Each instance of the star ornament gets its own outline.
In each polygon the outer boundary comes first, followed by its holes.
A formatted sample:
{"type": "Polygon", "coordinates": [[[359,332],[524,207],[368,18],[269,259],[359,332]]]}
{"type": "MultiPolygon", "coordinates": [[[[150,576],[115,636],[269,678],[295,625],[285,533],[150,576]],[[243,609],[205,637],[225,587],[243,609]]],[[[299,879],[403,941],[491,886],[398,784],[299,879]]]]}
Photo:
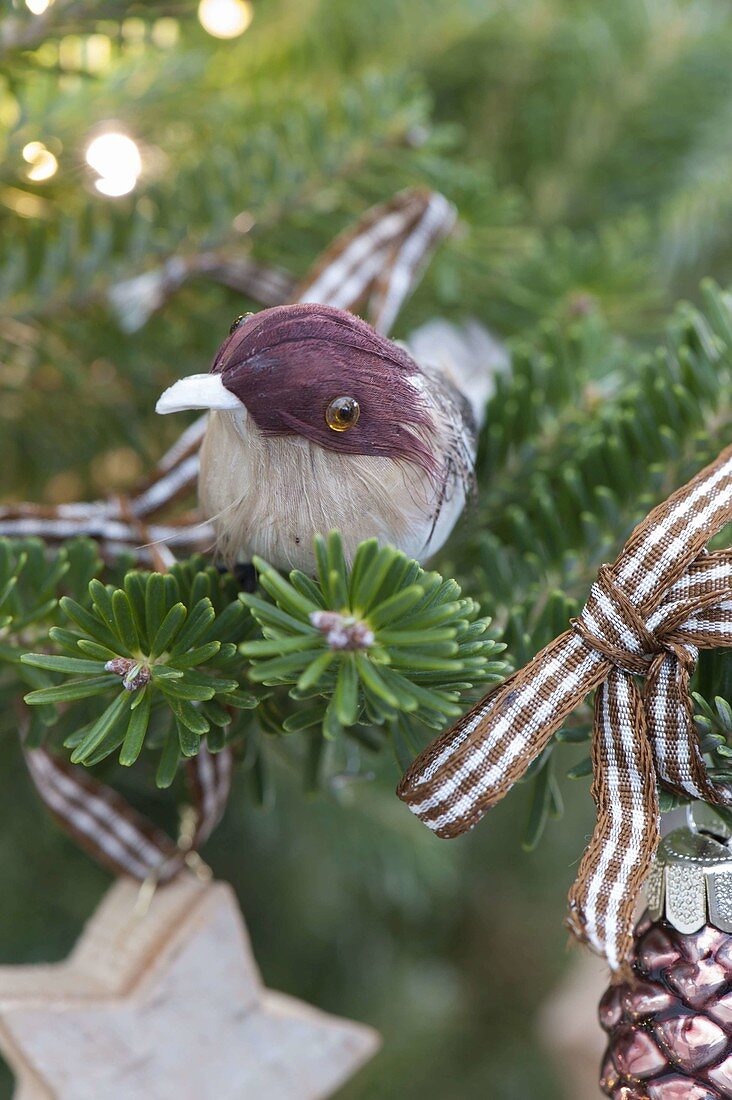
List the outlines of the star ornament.
{"type": "Polygon", "coordinates": [[[14,1100],[264,1100],[318,1100],[332,1095],[378,1048],[380,1038],[371,1028],[330,1016],[294,999],[263,988],[233,890],[224,883],[204,883],[187,873],[156,892],[146,913],[139,912],[140,888],[133,880],[122,879],[107,893],[68,959],[58,964],[0,967],[0,1048],[18,1078],[14,1100]]]}

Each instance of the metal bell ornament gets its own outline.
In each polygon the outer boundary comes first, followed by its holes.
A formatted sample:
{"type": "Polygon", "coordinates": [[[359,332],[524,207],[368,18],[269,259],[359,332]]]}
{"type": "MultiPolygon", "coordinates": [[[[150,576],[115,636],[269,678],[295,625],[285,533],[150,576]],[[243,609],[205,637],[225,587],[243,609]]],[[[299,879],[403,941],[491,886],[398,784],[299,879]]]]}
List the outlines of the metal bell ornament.
{"type": "Polygon", "coordinates": [[[601,1071],[601,1088],[606,1096],[619,1100],[719,1100],[732,1097],[732,844],[730,830],[715,817],[714,825],[705,828],[685,827],[674,830],[661,843],[646,887],[648,908],[637,926],[629,971],[609,987],[600,1004],[600,1022],[609,1039],[601,1071]]]}

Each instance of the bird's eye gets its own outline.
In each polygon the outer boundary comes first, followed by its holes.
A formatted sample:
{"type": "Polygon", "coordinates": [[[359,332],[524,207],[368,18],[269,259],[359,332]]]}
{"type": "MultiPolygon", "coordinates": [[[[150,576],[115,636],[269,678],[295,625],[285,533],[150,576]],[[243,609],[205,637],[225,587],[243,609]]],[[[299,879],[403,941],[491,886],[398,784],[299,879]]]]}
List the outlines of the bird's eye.
{"type": "Polygon", "coordinates": [[[232,323],[230,327],[229,334],[232,335],[244,322],[247,318],[252,315],[252,311],[238,316],[232,323]]]}
{"type": "Polygon", "coordinates": [[[347,396],[339,396],[330,402],[325,413],[326,422],[331,429],[337,432],[344,432],[355,426],[359,419],[360,413],[360,407],[357,399],[347,396]]]}

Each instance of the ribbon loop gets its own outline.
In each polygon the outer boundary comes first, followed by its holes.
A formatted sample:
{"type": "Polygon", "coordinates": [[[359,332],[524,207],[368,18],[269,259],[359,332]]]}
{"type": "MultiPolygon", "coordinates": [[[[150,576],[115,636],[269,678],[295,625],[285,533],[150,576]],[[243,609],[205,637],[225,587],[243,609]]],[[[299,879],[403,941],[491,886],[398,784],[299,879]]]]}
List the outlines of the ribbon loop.
{"type": "Polygon", "coordinates": [[[657,781],[688,798],[732,805],[732,791],[709,778],[693,720],[689,684],[699,648],[732,645],[732,550],[709,553],[705,544],[732,520],[732,447],[728,447],[717,459],[655,509],[638,525],[615,562],[601,567],[586,604],[572,626],[494,692],[485,697],[413,762],[397,789],[400,798],[439,836],[453,837],[472,827],[521,777],[567,716],[597,687],[593,749],[593,792],[598,808],[598,823],[570,896],[570,925],[575,934],[606,955],[613,968],[624,965],[632,938],[632,916],[636,895],[649,869],[658,836],[657,781]],[[634,677],[645,678],[642,695],[634,677]]]}

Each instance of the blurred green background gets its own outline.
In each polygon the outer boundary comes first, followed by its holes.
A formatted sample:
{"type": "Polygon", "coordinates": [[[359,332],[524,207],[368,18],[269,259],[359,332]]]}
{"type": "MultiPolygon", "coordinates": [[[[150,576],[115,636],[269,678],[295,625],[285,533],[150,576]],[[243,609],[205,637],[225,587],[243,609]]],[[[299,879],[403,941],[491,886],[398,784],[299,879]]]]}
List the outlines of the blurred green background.
{"type": "MultiPolygon", "coordinates": [[[[227,262],[248,256],[301,275],[335,232],[402,187],[418,184],[440,189],[457,205],[461,220],[396,325],[397,337],[430,316],[476,316],[512,345],[518,378],[492,407],[480,465],[480,493],[472,514],[436,564],[480,598],[506,635],[514,662],[524,660],[559,629],[599,562],[611,555],[637,515],[725,441],[732,418],[728,356],[699,400],[682,369],[704,346],[704,322],[676,299],[700,302],[699,279],[730,280],[732,252],[732,10],[715,0],[255,0],[252,7],[230,0],[250,25],[228,40],[207,32],[195,2],[5,0],[0,31],[0,494],[4,500],[64,501],[128,488],[175,437],[181,422],[153,418],[155,396],[178,375],[205,370],[232,318],[253,305],[215,278],[190,278],[147,316],[135,311],[127,280],[212,250],[227,262]],[[137,143],[106,176],[87,163],[88,144],[106,129],[125,134],[137,143]],[[621,425],[626,457],[617,457],[621,425]]],[[[384,1035],[383,1051],[342,1093],[343,1098],[554,1100],[567,1096],[564,1079],[535,1036],[536,1015],[571,960],[563,924],[565,897],[593,817],[587,783],[562,778],[586,750],[566,748],[558,771],[567,809],[532,853],[521,851],[530,788],[521,785],[472,836],[447,844],[433,838],[393,797],[399,770],[389,758],[359,761],[360,779],[333,778],[319,799],[306,798],[287,757],[274,753],[263,806],[255,805],[245,776],[240,776],[224,823],[204,853],[216,873],[236,886],[266,982],[332,1011],[369,1021],[384,1035]]],[[[50,960],[64,956],[109,879],[57,831],[30,790],[9,713],[2,717],[0,955],[4,962],[50,960]]],[[[171,809],[141,783],[138,793],[156,813],[171,809]]]]}

